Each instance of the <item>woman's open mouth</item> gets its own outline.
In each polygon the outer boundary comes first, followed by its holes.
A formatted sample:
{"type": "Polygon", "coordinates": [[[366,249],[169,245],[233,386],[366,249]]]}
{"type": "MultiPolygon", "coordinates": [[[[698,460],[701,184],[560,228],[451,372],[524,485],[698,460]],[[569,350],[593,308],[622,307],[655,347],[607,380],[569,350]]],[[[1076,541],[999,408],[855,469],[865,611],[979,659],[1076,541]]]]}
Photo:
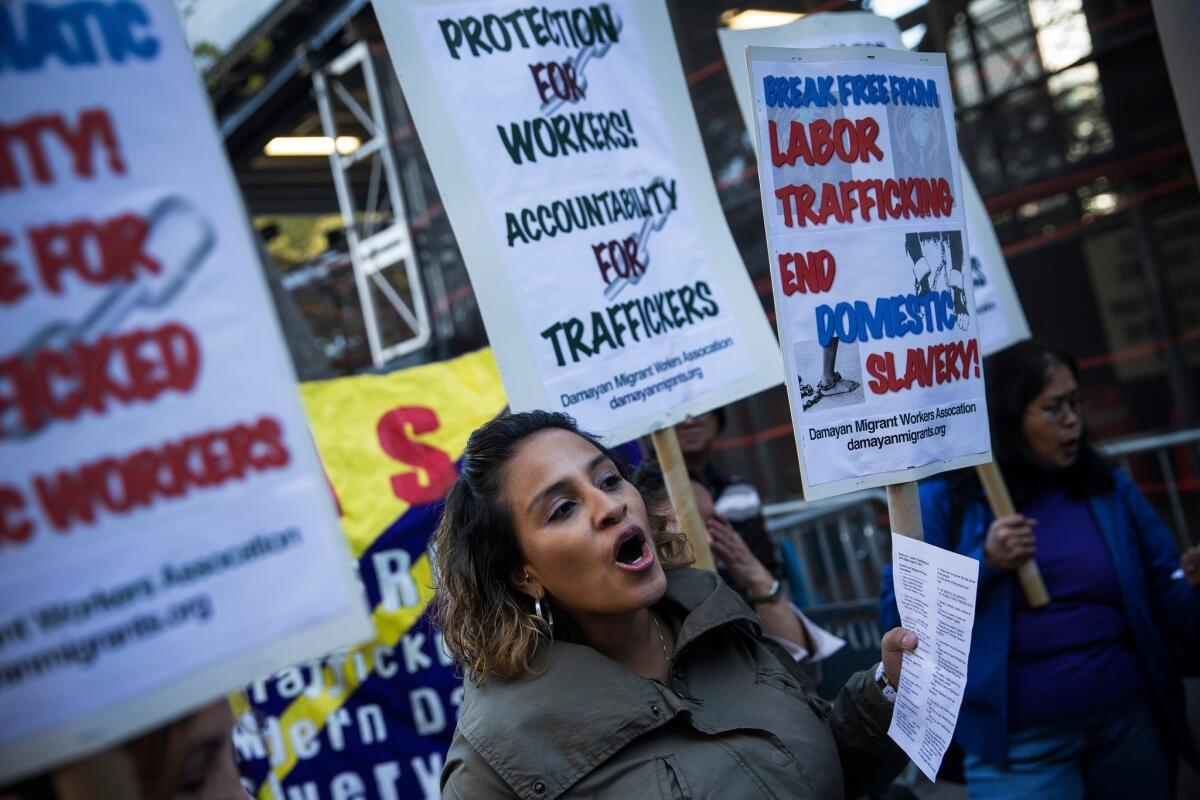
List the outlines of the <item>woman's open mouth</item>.
{"type": "Polygon", "coordinates": [[[654,563],[654,553],[647,536],[640,526],[632,525],[621,532],[614,547],[614,558],[616,565],[623,569],[636,572],[644,570],[654,563]]]}

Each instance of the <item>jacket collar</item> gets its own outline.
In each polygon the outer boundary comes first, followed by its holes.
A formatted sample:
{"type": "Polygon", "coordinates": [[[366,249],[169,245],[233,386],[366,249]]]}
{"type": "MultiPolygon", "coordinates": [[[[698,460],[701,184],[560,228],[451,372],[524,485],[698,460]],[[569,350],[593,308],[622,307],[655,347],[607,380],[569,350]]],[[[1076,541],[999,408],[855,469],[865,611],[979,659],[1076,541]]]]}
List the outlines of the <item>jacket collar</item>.
{"type": "Polygon", "coordinates": [[[682,611],[683,621],[677,630],[674,656],[701,636],[717,627],[734,622],[745,621],[761,633],[761,621],[740,596],[732,590],[713,572],[695,569],[681,569],[668,572],[668,587],[662,603],[682,611]]]}
{"type": "MultiPolygon", "coordinates": [[[[480,688],[466,681],[466,697],[458,725],[460,733],[519,796],[528,800],[553,800],[630,741],[670,721],[660,687],[587,646],[557,641],[543,649],[538,672],[512,681],[489,680],[480,688]]],[[[657,608],[678,621],[674,656],[715,628],[744,621],[758,629],[760,622],[748,606],[713,573],[692,569],[668,570],[668,590],[657,608]]]]}

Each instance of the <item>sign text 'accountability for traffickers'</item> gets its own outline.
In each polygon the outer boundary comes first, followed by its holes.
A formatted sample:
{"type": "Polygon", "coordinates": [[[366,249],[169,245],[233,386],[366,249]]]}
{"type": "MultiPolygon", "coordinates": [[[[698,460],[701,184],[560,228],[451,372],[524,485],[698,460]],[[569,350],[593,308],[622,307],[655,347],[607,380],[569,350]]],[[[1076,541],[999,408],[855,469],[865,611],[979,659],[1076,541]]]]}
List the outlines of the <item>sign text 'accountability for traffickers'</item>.
{"type": "Polygon", "coordinates": [[[470,274],[513,409],[566,410],[589,429],[623,441],[774,385],[781,379],[773,336],[724,221],[704,154],[662,0],[557,3],[547,7],[479,0],[451,3],[416,0],[375,6],[470,274]]]}

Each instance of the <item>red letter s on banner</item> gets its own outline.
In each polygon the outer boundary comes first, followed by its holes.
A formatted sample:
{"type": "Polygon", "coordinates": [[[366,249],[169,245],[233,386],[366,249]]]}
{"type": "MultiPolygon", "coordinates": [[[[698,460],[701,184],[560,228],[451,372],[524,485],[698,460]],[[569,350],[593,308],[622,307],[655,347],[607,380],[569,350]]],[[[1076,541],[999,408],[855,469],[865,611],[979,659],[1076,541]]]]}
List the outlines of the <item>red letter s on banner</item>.
{"type": "Polygon", "coordinates": [[[428,433],[437,430],[440,426],[436,413],[428,407],[409,406],[394,409],[381,416],[377,426],[377,434],[382,449],[394,459],[415,468],[414,471],[392,475],[390,480],[394,495],[411,504],[429,503],[443,496],[456,478],[456,470],[448,454],[434,447],[414,440],[411,436],[428,433]],[[419,476],[423,471],[425,478],[424,483],[419,476]]]}

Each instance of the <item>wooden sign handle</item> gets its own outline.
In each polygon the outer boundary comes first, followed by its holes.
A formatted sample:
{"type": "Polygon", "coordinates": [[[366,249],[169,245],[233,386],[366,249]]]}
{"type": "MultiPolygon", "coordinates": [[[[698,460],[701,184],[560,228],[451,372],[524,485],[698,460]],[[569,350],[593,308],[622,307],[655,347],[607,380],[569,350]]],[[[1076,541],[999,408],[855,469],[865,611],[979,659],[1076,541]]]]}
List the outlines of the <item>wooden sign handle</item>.
{"type": "MultiPolygon", "coordinates": [[[[996,517],[1009,516],[1017,513],[1006,484],[997,464],[993,461],[976,467],[978,476],[982,484],[992,512],[996,517]]],[[[1050,600],[1047,590],[1035,560],[1031,559],[1016,567],[1017,576],[1029,605],[1034,608],[1045,606],[1050,600]]]]}
{"type": "Polygon", "coordinates": [[[700,516],[676,432],[672,426],[651,433],[657,460],[660,466],[677,521],[691,546],[697,567],[713,571],[715,566],[704,523],[700,516]]]}
{"type": "Polygon", "coordinates": [[[923,541],[923,528],[918,491],[916,481],[886,486],[889,519],[892,532],[923,541]]]}

